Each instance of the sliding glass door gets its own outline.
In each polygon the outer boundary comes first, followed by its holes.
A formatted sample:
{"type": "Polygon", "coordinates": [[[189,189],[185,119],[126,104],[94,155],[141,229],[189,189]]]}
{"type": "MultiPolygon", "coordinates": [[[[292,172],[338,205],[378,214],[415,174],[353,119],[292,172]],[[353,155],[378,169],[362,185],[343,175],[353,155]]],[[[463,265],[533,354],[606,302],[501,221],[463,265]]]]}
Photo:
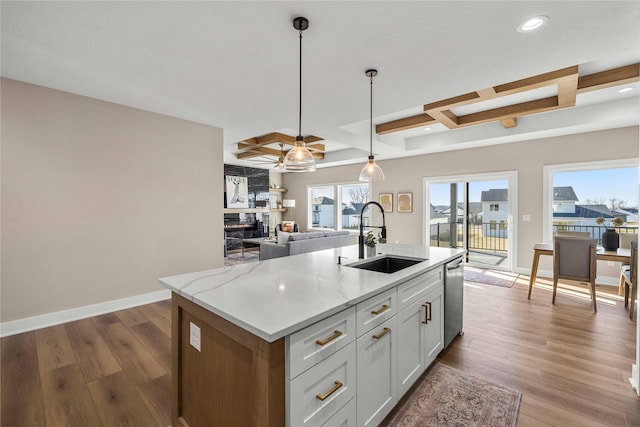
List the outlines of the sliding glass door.
{"type": "Polygon", "coordinates": [[[467,250],[467,260],[470,264],[489,268],[511,270],[515,246],[513,241],[516,198],[515,192],[517,176],[515,172],[480,174],[425,179],[425,198],[428,202],[425,228],[427,231],[426,242],[432,246],[463,248],[467,250]]]}

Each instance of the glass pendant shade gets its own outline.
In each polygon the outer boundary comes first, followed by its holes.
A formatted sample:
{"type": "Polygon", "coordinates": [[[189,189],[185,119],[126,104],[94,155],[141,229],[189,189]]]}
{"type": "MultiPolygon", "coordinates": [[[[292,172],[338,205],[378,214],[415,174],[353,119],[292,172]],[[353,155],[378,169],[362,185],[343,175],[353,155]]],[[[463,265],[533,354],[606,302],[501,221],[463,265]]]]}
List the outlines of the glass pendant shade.
{"type": "Polygon", "coordinates": [[[296,140],[295,147],[288,151],[284,159],[284,163],[286,171],[295,172],[312,172],[316,170],[316,163],[310,151],[305,147],[305,143],[301,140],[296,140]]]}
{"type": "Polygon", "coordinates": [[[298,17],[293,20],[293,27],[299,31],[299,88],[298,133],[294,148],[288,151],[284,159],[284,167],[287,172],[312,172],[316,170],[316,164],[311,152],[306,147],[303,139],[301,130],[302,110],[302,32],[308,28],[309,22],[305,17],[298,17]]]}
{"type": "Polygon", "coordinates": [[[374,156],[368,156],[368,162],[362,169],[359,176],[359,181],[367,181],[384,180],[385,178],[384,173],[380,167],[375,163],[374,156]]]}

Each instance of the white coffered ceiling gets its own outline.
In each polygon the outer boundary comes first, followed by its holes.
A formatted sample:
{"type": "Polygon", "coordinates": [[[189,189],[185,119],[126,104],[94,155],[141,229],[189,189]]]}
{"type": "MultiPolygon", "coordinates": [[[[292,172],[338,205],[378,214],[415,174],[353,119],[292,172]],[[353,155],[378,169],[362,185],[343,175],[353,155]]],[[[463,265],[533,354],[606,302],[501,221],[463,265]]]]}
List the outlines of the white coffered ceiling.
{"type": "MultiPolygon", "coordinates": [[[[196,2],[181,1],[169,2],[20,2],[1,1],[1,76],[224,128],[226,163],[270,166],[236,159],[237,142],[276,132],[296,136],[298,123],[298,35],[291,22],[296,15],[308,18],[311,26],[303,35],[303,89],[302,134],[324,138],[326,153],[318,167],[367,161],[369,141],[369,81],[364,71],[372,67],[380,72],[374,80],[374,123],[378,124],[423,113],[423,105],[486,88],[577,65],[580,76],[640,62],[640,1],[418,1],[268,2],[264,1],[196,2]],[[547,15],[550,22],[539,32],[522,35],[515,30],[522,21],[536,15],[547,15]]],[[[439,124],[373,136],[376,160],[638,124],[640,87],[636,80],[631,92],[619,93],[620,86],[578,94],[575,106],[518,118],[516,127],[504,128],[498,121],[451,130],[439,124]]],[[[554,89],[542,88],[533,93],[514,95],[517,102],[548,96],[554,89]]],[[[456,115],[477,112],[480,104],[455,108],[456,115]]],[[[484,108],[498,108],[505,100],[489,100],[484,108]]]]}

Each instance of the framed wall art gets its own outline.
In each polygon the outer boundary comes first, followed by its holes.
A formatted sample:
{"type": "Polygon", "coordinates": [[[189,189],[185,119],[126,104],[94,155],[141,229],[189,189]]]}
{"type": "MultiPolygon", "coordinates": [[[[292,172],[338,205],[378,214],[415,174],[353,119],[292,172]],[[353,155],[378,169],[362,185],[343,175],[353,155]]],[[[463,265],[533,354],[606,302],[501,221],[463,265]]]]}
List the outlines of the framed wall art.
{"type": "Polygon", "coordinates": [[[384,212],[392,212],[393,210],[393,194],[391,193],[382,193],[380,194],[379,195],[379,202],[383,208],[384,212]]]}
{"type": "Polygon", "coordinates": [[[406,193],[398,193],[397,198],[397,212],[403,212],[408,213],[412,212],[412,195],[411,191],[406,193]]]}

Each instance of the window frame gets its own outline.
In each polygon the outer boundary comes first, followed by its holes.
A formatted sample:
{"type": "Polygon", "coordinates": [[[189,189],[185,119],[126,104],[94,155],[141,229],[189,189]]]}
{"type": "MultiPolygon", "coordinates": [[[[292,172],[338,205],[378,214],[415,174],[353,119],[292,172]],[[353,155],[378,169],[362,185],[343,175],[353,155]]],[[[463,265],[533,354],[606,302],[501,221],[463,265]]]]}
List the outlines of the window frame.
{"type": "Polygon", "coordinates": [[[543,242],[550,243],[553,241],[553,173],[584,171],[604,169],[631,168],[639,168],[637,157],[629,159],[622,159],[574,163],[546,165],[543,168],[543,242]]]}
{"type": "Polygon", "coordinates": [[[342,207],[342,191],[344,187],[352,186],[356,185],[361,186],[367,186],[369,194],[369,201],[371,200],[372,192],[372,187],[370,182],[354,181],[347,181],[345,182],[315,184],[311,184],[307,185],[307,210],[308,214],[306,220],[306,228],[310,231],[317,231],[332,230],[336,231],[341,230],[346,230],[352,233],[358,233],[360,231],[342,227],[342,218],[341,214],[342,210],[337,207],[342,207]],[[313,200],[312,193],[313,189],[322,188],[326,188],[327,187],[333,187],[334,195],[335,195],[334,204],[336,207],[334,211],[334,228],[313,227],[313,200]]]}

